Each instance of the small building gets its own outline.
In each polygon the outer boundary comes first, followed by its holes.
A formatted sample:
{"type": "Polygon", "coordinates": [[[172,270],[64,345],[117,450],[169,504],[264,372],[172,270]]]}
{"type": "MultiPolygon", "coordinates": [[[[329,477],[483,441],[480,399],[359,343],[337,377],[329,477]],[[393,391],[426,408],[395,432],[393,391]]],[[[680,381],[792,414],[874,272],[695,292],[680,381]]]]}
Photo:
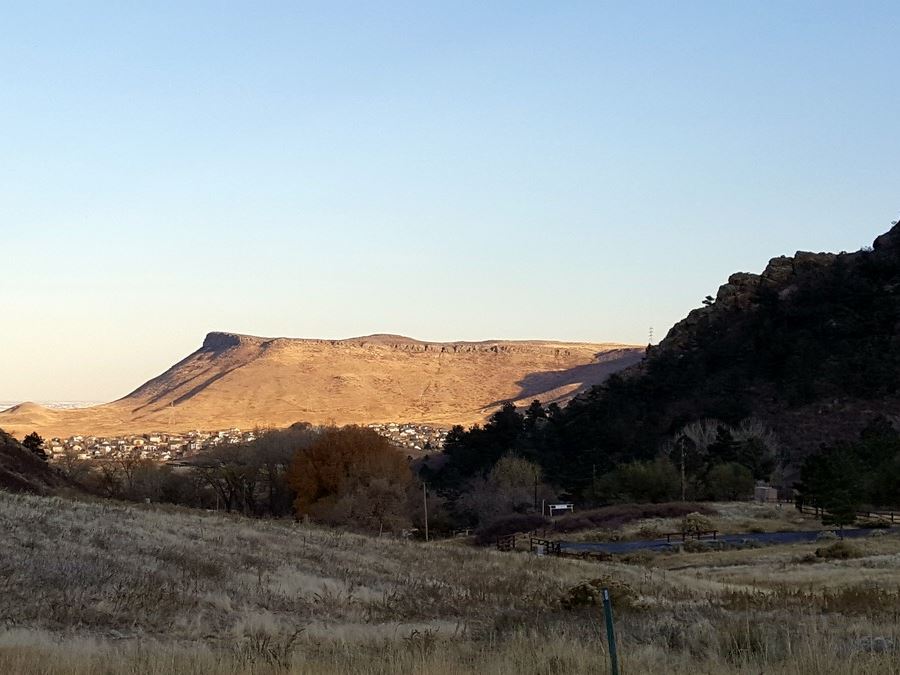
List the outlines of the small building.
{"type": "Polygon", "coordinates": [[[754,491],[754,501],[762,503],[778,503],[778,489],[765,484],[757,484],[754,491]]]}
{"type": "Polygon", "coordinates": [[[569,513],[574,512],[574,504],[566,502],[567,503],[550,503],[546,505],[547,512],[551,518],[552,517],[569,513]]]}

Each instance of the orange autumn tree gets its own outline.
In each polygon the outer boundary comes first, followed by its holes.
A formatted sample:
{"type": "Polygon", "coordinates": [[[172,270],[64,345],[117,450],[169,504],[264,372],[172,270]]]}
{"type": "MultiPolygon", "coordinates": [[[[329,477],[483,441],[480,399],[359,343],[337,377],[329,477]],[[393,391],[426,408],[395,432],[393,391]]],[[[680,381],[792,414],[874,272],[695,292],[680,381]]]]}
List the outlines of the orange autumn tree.
{"type": "Polygon", "coordinates": [[[287,474],[288,485],[296,492],[294,506],[297,516],[308,516],[328,524],[370,530],[396,530],[408,525],[408,494],[413,485],[413,477],[406,458],[388,440],[369,429],[356,426],[326,429],[309,447],[297,450],[287,474]]]}

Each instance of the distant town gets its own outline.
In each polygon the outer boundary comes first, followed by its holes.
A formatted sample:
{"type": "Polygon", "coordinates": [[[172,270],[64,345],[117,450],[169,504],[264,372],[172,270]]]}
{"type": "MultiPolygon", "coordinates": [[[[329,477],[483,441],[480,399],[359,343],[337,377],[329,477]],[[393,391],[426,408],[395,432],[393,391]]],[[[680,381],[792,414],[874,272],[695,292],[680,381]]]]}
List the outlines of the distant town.
{"type": "Polygon", "coordinates": [[[386,424],[369,424],[368,427],[403,448],[425,452],[442,450],[448,434],[448,429],[419,424],[409,423],[400,424],[396,423],[386,424]]]}
{"type": "MultiPolygon", "coordinates": [[[[258,431],[246,431],[236,428],[215,431],[192,431],[185,433],[163,433],[133,434],[118,436],[89,436],[77,435],[66,438],[51,438],[45,444],[45,449],[52,461],[68,457],[89,460],[106,460],[136,457],[161,462],[174,461],[224,445],[233,445],[250,442],[256,439],[258,431]]],[[[370,429],[387,438],[400,448],[417,453],[437,452],[442,449],[448,433],[448,429],[412,423],[378,423],[367,425],[370,429]]]]}

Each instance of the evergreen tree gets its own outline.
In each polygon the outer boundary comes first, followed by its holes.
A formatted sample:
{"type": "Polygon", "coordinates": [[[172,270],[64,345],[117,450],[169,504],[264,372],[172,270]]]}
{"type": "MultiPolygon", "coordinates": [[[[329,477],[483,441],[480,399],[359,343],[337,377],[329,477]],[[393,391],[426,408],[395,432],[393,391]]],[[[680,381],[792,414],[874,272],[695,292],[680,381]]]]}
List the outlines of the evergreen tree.
{"type": "Polygon", "coordinates": [[[46,461],[49,458],[44,449],[44,440],[37,432],[33,432],[25,437],[22,442],[22,445],[36,455],[42,460],[46,461]]]}

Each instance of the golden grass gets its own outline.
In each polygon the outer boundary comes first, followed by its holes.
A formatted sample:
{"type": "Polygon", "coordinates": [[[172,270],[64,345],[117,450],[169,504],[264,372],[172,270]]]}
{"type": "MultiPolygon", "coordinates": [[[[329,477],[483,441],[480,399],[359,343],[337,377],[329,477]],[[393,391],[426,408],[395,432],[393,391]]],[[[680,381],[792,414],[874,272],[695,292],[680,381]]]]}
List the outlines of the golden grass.
{"type": "Polygon", "coordinates": [[[308,525],[247,519],[193,511],[0,494],[0,524],[5,535],[0,554],[0,673],[91,675],[111,673],[398,673],[456,674],[604,673],[607,665],[600,608],[562,609],[565,590],[580,582],[603,576],[634,591],[635,608],[617,612],[621,659],[624,673],[819,673],[899,673],[900,645],[900,538],[886,536],[858,541],[862,558],[809,563],[802,560],[816,545],[781,546],[761,549],[645,556],[640,562],[587,562],[471,548],[454,543],[426,544],[350,534],[308,525]]]}

